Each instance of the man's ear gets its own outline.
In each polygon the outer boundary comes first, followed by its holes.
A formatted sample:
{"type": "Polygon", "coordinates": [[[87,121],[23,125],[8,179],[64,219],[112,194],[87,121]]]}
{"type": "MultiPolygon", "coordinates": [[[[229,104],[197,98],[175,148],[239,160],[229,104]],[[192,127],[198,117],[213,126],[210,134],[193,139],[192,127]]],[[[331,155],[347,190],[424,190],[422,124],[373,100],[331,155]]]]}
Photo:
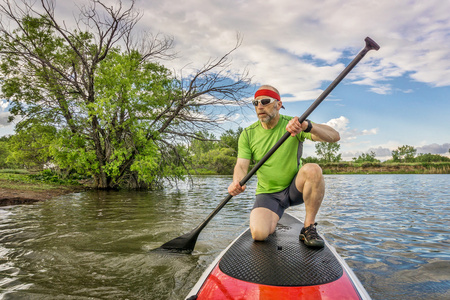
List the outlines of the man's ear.
{"type": "Polygon", "coordinates": [[[282,101],[277,101],[277,109],[280,110],[281,109],[283,105],[282,106],[282,101]]]}

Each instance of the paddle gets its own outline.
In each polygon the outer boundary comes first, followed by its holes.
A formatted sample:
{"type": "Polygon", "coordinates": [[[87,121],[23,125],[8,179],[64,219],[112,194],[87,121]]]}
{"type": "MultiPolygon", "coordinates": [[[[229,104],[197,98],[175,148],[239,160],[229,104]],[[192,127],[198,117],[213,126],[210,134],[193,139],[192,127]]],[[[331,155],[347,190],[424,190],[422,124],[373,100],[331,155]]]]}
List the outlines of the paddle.
{"type": "MultiPolygon", "coordinates": [[[[186,253],[191,253],[195,246],[198,236],[202,230],[209,222],[225,205],[232,197],[229,193],[207,217],[203,222],[190,232],[174,239],[164,244],[155,250],[163,249],[186,253]]],[[[366,43],[365,47],[339,75],[328,87],[299,118],[299,122],[302,123],[339,83],[355,66],[366,54],[369,50],[377,50],[381,47],[377,43],[367,36],[364,43],[366,43]]],[[[284,142],[290,137],[290,133],[286,132],[283,136],[266,154],[239,183],[242,187],[284,142]]]]}

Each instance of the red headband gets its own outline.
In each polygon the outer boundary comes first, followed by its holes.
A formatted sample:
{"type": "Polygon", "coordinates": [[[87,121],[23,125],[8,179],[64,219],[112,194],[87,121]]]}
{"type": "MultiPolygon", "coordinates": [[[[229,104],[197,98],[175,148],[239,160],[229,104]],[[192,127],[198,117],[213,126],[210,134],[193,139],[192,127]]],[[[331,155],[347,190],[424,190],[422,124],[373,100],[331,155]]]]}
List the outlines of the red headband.
{"type": "Polygon", "coordinates": [[[254,98],[256,98],[260,96],[267,96],[278,100],[279,102],[280,100],[280,95],[274,91],[266,89],[259,89],[255,94],[254,98]]]}

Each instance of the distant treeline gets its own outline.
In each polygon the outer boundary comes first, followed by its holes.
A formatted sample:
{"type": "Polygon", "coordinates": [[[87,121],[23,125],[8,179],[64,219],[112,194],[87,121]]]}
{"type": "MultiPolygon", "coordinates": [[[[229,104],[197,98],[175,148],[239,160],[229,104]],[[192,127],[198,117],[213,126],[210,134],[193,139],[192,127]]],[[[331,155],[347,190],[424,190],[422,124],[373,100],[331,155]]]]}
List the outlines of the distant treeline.
{"type": "MultiPolygon", "coordinates": [[[[302,158],[303,164],[308,163],[317,163],[322,167],[324,174],[352,174],[383,173],[416,173],[420,174],[429,173],[450,173],[450,158],[441,155],[433,154],[420,154],[416,155],[416,148],[406,145],[399,147],[392,152],[392,159],[382,162],[376,158],[376,154],[372,151],[365,153],[353,158],[351,162],[343,161],[339,152],[341,146],[337,143],[315,143],[315,151],[316,157],[310,157],[302,158]]],[[[237,155],[238,139],[243,128],[239,128],[237,131],[229,130],[222,135],[218,140],[212,135],[205,132],[197,134],[203,138],[193,140],[189,147],[189,152],[192,156],[193,169],[192,174],[200,174],[204,175],[211,174],[232,175],[237,155]]]]}
{"type": "Polygon", "coordinates": [[[406,163],[392,162],[370,162],[358,163],[350,162],[328,163],[320,163],[324,174],[450,174],[450,161],[446,162],[410,162],[406,163]]]}

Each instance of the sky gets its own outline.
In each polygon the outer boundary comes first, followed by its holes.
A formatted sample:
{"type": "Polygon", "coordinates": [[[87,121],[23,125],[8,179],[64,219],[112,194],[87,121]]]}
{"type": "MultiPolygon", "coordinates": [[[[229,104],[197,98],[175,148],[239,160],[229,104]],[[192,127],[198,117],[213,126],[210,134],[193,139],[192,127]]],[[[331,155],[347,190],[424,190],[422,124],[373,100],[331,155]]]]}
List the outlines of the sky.
{"type": "MultiPolygon", "coordinates": [[[[219,58],[233,48],[239,35],[242,40],[238,49],[232,53],[232,71],[239,72],[247,70],[252,78],[251,94],[262,84],[274,85],[280,92],[285,109],[282,114],[299,117],[365,46],[364,39],[368,35],[382,47],[379,51],[370,51],[365,57],[309,117],[313,122],[328,124],[341,133],[340,152],[344,160],[350,160],[359,155],[373,151],[378,159],[385,160],[391,158],[391,151],[403,145],[413,146],[420,153],[431,153],[449,156],[450,140],[450,1],[433,0],[423,1],[399,0],[301,0],[297,1],[279,0],[228,0],[224,1],[190,0],[136,0],[136,7],[143,14],[136,29],[172,36],[177,58],[164,63],[167,67],[177,70],[199,69],[211,58],[219,58]]],[[[254,109],[249,107],[233,115],[233,122],[224,125],[230,128],[245,127],[257,120],[254,109]]],[[[0,136],[14,133],[14,125],[6,123],[8,105],[0,98],[0,136]]],[[[74,2],[57,0],[57,19],[73,20],[74,2]]],[[[305,145],[305,156],[315,156],[314,144],[308,141],[305,145]]],[[[76,0],[76,4],[88,3],[83,0],[76,0]]],[[[115,1],[104,0],[112,5],[115,1]]]]}

